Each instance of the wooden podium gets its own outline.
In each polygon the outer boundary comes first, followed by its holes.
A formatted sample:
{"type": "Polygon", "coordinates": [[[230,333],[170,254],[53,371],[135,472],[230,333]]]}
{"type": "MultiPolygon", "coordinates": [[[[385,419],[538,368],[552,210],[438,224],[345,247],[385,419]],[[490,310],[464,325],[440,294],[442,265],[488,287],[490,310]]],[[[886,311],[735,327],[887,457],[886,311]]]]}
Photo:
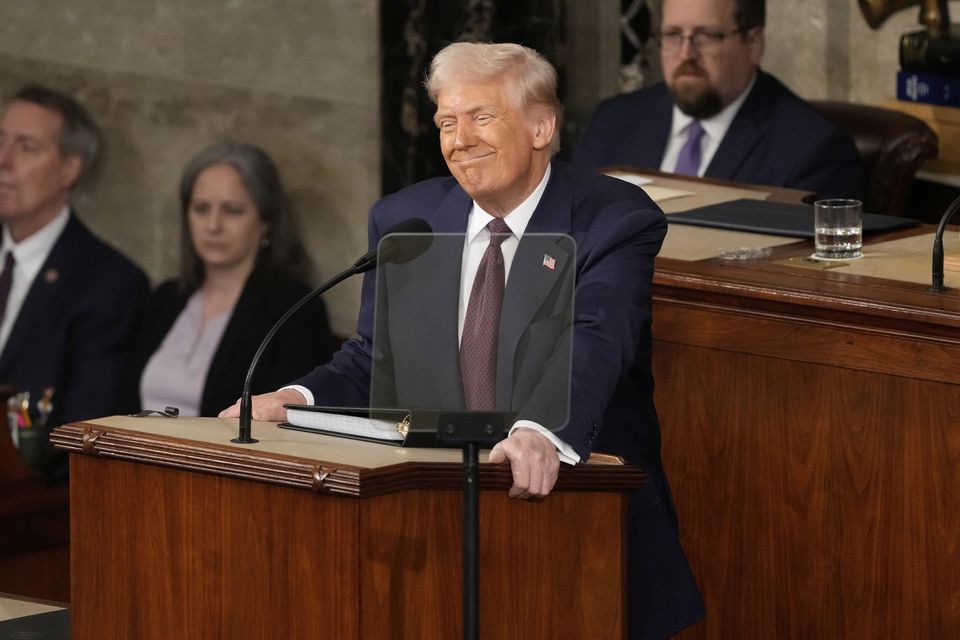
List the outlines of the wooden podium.
{"type": "MultiPolygon", "coordinates": [[[[71,453],[71,599],[73,640],[112,638],[369,638],[450,639],[462,636],[461,470],[459,449],[410,449],[280,429],[274,423],[254,423],[258,445],[231,444],[236,420],[115,417],[58,427],[51,441],[71,453]]],[[[481,571],[480,604],[482,638],[623,638],[625,626],[627,495],[644,482],[641,470],[617,464],[563,466],[555,492],[542,502],[508,499],[509,466],[482,464],[480,473],[481,571]]]]}

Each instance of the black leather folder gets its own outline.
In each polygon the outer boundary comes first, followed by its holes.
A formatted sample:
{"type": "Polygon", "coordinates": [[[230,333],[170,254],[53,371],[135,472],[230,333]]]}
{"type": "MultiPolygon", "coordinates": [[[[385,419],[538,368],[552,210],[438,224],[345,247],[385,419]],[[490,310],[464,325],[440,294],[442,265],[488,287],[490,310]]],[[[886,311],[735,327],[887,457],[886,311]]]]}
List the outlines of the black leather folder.
{"type": "MultiPolygon", "coordinates": [[[[668,223],[675,223],[801,238],[814,238],[814,207],[810,205],[782,203],[748,199],[741,199],[666,215],[668,223]]],[[[863,213],[863,235],[897,230],[919,225],[919,221],[900,217],[868,213],[863,213]]]]}

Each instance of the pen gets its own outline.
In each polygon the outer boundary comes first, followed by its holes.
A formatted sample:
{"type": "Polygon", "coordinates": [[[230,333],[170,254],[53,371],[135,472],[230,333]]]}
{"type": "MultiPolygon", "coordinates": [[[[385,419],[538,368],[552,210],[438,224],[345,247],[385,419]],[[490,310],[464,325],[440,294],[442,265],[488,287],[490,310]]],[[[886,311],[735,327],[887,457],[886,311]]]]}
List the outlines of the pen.
{"type": "Polygon", "coordinates": [[[37,402],[37,423],[39,427],[46,428],[50,414],[52,413],[53,407],[52,398],[54,391],[54,387],[46,387],[41,398],[37,402]]]}
{"type": "Polygon", "coordinates": [[[29,412],[29,405],[30,395],[29,391],[25,391],[20,394],[20,417],[22,421],[21,428],[32,428],[32,423],[29,412]]]}

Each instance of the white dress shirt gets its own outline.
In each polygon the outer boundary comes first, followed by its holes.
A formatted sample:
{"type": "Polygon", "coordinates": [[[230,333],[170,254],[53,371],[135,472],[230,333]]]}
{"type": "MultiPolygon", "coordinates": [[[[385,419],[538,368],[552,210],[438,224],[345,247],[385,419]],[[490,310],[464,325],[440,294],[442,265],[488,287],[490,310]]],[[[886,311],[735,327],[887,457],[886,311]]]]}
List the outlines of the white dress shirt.
{"type": "MultiPolygon", "coordinates": [[[[752,89],[756,79],[756,74],[741,94],[721,111],[711,118],[699,120],[705,132],[701,139],[701,160],[697,175],[703,176],[728,130],[733,120],[752,89]]],[[[681,112],[678,107],[674,104],[671,131],[660,167],[660,171],[671,172],[675,170],[680,152],[688,137],[688,130],[695,118],[681,112]]]]}
{"type": "MultiPolygon", "coordinates": [[[[65,206],[46,226],[15,244],[7,226],[3,226],[2,245],[0,252],[0,266],[5,262],[7,252],[12,251],[15,261],[12,283],[3,320],[0,324],[0,354],[5,349],[10,333],[34,281],[68,222],[70,214],[69,206],[65,206]]],[[[60,274],[53,274],[49,277],[57,278],[60,274]]]]}

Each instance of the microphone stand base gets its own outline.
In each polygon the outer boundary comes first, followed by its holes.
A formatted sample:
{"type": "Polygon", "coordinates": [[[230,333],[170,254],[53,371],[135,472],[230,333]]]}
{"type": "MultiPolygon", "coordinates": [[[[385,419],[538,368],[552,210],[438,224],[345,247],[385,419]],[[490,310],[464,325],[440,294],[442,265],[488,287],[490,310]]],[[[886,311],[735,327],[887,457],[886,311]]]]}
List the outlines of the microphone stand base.
{"type": "Polygon", "coordinates": [[[249,436],[241,436],[230,440],[230,442],[240,444],[250,444],[257,443],[260,441],[249,436]]]}

